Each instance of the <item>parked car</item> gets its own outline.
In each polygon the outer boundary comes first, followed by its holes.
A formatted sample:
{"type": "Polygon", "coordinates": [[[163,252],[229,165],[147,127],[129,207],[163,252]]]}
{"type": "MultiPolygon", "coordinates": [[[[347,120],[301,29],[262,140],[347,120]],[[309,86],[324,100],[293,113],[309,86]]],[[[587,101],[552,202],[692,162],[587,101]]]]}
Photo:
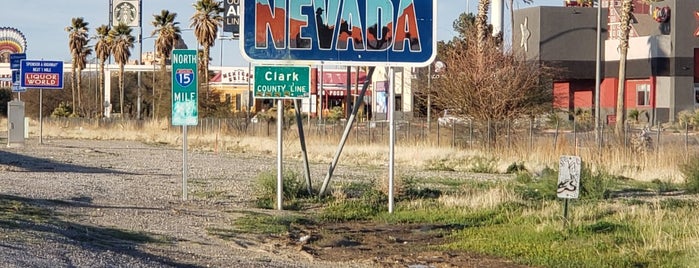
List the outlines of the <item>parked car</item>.
{"type": "Polygon", "coordinates": [[[454,124],[465,124],[468,120],[454,115],[453,112],[448,109],[444,109],[442,115],[438,118],[438,122],[439,126],[446,127],[453,127],[454,124]]]}

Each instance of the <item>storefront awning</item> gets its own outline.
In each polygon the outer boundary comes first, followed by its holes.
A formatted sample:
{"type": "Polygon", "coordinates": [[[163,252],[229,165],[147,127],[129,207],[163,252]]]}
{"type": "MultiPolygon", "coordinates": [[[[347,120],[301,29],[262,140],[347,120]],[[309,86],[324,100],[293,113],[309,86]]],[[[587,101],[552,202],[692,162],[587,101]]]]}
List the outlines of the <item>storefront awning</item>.
{"type": "MultiPolygon", "coordinates": [[[[323,94],[326,96],[346,96],[347,90],[345,89],[327,89],[326,87],[323,94]]],[[[358,90],[357,90],[353,88],[351,91],[351,95],[354,96],[358,96],[362,89],[358,90]]],[[[367,90],[365,94],[365,96],[369,96],[373,95],[371,90],[367,90]]]]}

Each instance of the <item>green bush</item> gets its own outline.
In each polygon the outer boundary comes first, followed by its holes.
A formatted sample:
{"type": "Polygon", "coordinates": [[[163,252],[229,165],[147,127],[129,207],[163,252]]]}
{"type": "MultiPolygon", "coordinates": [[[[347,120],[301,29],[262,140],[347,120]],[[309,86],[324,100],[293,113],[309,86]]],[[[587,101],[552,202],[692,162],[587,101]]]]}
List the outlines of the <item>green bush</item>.
{"type": "Polygon", "coordinates": [[[597,170],[594,172],[592,172],[588,164],[583,163],[581,169],[580,194],[580,198],[596,200],[611,198],[611,189],[614,184],[615,179],[612,175],[607,172],[603,170],[597,170]]]}
{"type": "Polygon", "coordinates": [[[695,194],[699,192],[699,156],[694,156],[690,157],[688,161],[679,167],[681,172],[685,176],[685,181],[684,186],[687,193],[695,194]]]}
{"type": "MultiPolygon", "coordinates": [[[[256,203],[258,207],[270,209],[275,208],[277,196],[277,177],[276,172],[263,172],[258,175],[256,179],[256,203]]],[[[299,198],[305,195],[304,185],[299,178],[299,176],[296,172],[288,171],[283,174],[282,188],[283,204],[284,208],[295,208],[298,204],[299,198]]]]}
{"type": "Polygon", "coordinates": [[[61,102],[54,110],[51,114],[51,117],[69,117],[73,114],[73,110],[72,107],[65,102],[61,102]]]}
{"type": "Polygon", "coordinates": [[[328,114],[327,119],[330,122],[336,122],[340,120],[340,119],[344,117],[344,111],[343,107],[339,106],[335,106],[330,110],[328,114]]]}
{"type": "Polygon", "coordinates": [[[508,174],[518,173],[523,171],[527,171],[527,169],[525,167],[523,162],[514,162],[508,166],[506,172],[508,174]]]}

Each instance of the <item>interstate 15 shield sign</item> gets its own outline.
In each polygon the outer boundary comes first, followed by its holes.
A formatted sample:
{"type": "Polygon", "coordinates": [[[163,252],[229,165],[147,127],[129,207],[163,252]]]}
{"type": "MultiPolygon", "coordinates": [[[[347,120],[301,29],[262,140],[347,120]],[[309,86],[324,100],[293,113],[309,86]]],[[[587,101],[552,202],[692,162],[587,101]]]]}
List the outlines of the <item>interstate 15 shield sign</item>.
{"type": "Polygon", "coordinates": [[[185,50],[175,49],[172,55],[172,125],[182,126],[189,125],[198,125],[198,111],[197,54],[197,50],[185,50]]]}
{"type": "Polygon", "coordinates": [[[380,65],[425,66],[433,60],[436,54],[436,0],[244,0],[242,13],[241,49],[243,56],[256,63],[281,64],[279,63],[308,64],[332,63],[344,65],[380,65]]]}

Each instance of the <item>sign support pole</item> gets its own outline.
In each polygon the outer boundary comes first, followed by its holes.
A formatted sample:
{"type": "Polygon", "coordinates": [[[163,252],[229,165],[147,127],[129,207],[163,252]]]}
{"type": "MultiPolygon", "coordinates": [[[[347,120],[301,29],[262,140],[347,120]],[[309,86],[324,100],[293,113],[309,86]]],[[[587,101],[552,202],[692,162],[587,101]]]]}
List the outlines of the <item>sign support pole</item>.
{"type": "Polygon", "coordinates": [[[43,88],[40,88],[39,107],[39,112],[40,130],[40,144],[43,144],[43,88]]]}
{"type": "Polygon", "coordinates": [[[389,92],[389,173],[388,184],[389,188],[388,197],[388,209],[389,213],[393,213],[394,207],[394,173],[395,167],[394,163],[395,153],[395,80],[394,75],[395,75],[393,67],[389,67],[389,92]]]}
{"type": "Polygon", "coordinates": [[[278,150],[277,159],[277,210],[283,210],[282,202],[283,194],[283,161],[283,145],[282,141],[283,121],[284,109],[283,104],[283,99],[278,99],[277,116],[277,152],[278,150]]]}
{"type": "Polygon", "coordinates": [[[182,177],[183,182],[182,187],[183,195],[183,201],[187,201],[187,179],[188,175],[187,152],[187,125],[182,125],[183,141],[183,162],[182,169],[183,179],[182,177]]]}
{"type": "MultiPolygon", "coordinates": [[[[298,103],[301,100],[294,100],[294,105],[297,124],[298,131],[304,166],[304,176],[305,178],[307,191],[310,197],[312,194],[312,186],[311,181],[309,164],[305,139],[305,136],[303,128],[303,124],[299,107],[298,103]]],[[[310,115],[310,108],[309,113],[310,115]]],[[[310,104],[310,99],[309,102],[310,104]]]]}

